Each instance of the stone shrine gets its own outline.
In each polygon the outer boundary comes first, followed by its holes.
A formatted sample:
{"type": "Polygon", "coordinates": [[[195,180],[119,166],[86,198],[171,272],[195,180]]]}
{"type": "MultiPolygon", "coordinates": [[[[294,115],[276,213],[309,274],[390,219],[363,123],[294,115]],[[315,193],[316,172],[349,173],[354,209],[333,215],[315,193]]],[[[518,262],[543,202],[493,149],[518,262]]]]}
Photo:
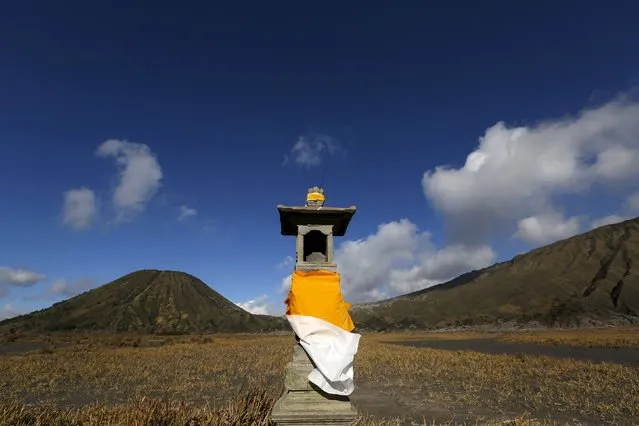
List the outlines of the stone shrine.
{"type": "MultiPolygon", "coordinates": [[[[344,236],[349,223],[356,210],[355,206],[348,208],[325,207],[323,189],[316,187],[308,189],[306,206],[288,206],[278,205],[282,236],[296,236],[296,271],[325,271],[336,272],[337,266],[334,261],[334,236],[344,236]]],[[[287,364],[285,374],[285,392],[272,409],[271,418],[277,425],[349,425],[354,423],[359,414],[347,396],[327,394],[308,380],[309,373],[315,369],[315,365],[299,342],[299,338],[296,334],[296,341],[294,345],[292,361],[287,364]]]]}

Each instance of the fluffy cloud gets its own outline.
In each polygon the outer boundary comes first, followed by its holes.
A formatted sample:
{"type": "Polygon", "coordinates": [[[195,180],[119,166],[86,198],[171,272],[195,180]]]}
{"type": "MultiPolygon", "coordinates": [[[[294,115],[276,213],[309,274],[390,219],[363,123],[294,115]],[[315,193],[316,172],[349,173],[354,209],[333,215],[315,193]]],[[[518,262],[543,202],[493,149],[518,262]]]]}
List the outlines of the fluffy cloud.
{"type": "Polygon", "coordinates": [[[32,271],[27,269],[7,267],[0,267],[0,284],[4,284],[19,287],[27,287],[35,284],[45,279],[46,275],[32,271]]]}
{"type": "Polygon", "coordinates": [[[90,189],[84,188],[67,190],[63,195],[64,199],[63,208],[63,223],[77,230],[83,230],[89,228],[96,218],[98,211],[94,192],[90,189]]]}
{"type": "Polygon", "coordinates": [[[147,145],[112,139],[101,144],[96,151],[96,156],[104,158],[113,158],[119,171],[119,181],[113,196],[113,202],[118,214],[118,218],[122,219],[145,210],[147,204],[159,190],[163,176],[161,167],[155,155],[147,145]]]}
{"type": "Polygon", "coordinates": [[[308,168],[320,165],[326,156],[345,155],[345,150],[332,138],[325,135],[317,135],[310,137],[300,136],[291,149],[289,154],[284,158],[284,164],[291,162],[308,168]]]}
{"type": "MultiPolygon", "coordinates": [[[[493,263],[496,254],[489,246],[468,247],[463,245],[452,245],[443,248],[422,254],[420,262],[411,268],[406,270],[397,269],[390,272],[390,281],[391,295],[404,294],[430,287],[434,285],[448,281],[466,272],[485,267],[493,263]]],[[[370,295],[375,296],[374,292],[370,295]]]]}
{"type": "MultiPolygon", "coordinates": [[[[470,270],[482,268],[492,263],[496,256],[491,248],[483,245],[469,246],[458,244],[438,249],[431,244],[429,232],[419,232],[416,225],[406,219],[401,220],[380,225],[375,233],[363,239],[343,242],[336,251],[335,257],[342,280],[342,289],[344,296],[352,302],[371,301],[419,290],[451,279],[470,270]]],[[[281,283],[281,293],[289,290],[291,277],[287,276],[281,283]]]]}
{"type": "Polygon", "coordinates": [[[451,279],[467,271],[487,266],[495,259],[495,253],[487,246],[454,245],[438,249],[430,242],[430,234],[426,232],[419,232],[418,227],[406,219],[380,225],[376,233],[358,241],[345,241],[336,252],[336,260],[343,279],[344,295],[354,301],[373,300],[419,290],[451,279]]]}
{"type": "Polygon", "coordinates": [[[193,217],[197,215],[197,210],[193,208],[190,208],[184,205],[180,207],[179,212],[178,221],[183,221],[190,217],[193,217]]]}
{"type": "MultiPolygon", "coordinates": [[[[148,203],[158,191],[161,185],[162,171],[156,157],[147,145],[112,139],[100,144],[96,151],[96,156],[103,158],[113,158],[118,169],[118,182],[112,197],[118,221],[129,219],[138,213],[144,211],[148,203]]],[[[83,230],[90,227],[98,215],[97,198],[94,191],[85,187],[77,189],[70,189],[64,193],[63,214],[63,223],[77,230],[83,230]]],[[[191,216],[197,213],[192,209],[187,209],[182,215],[191,216]]]]}
{"type": "Polygon", "coordinates": [[[71,297],[84,292],[91,289],[94,285],[93,280],[89,279],[81,279],[74,282],[70,282],[64,279],[59,279],[54,281],[49,290],[50,295],[55,296],[71,297]]]}
{"type": "Polygon", "coordinates": [[[264,295],[256,298],[243,303],[237,303],[237,306],[253,314],[272,315],[272,311],[269,305],[268,300],[268,296],[264,295]]]}
{"type": "Polygon", "coordinates": [[[578,116],[524,127],[510,127],[500,122],[489,128],[479,140],[479,146],[468,156],[464,165],[459,168],[440,166],[426,172],[422,180],[424,193],[433,206],[444,215],[450,235],[456,242],[477,243],[492,232],[517,227],[518,234],[536,238],[548,235],[547,229],[559,238],[569,234],[576,226],[573,218],[564,223],[552,214],[556,209],[554,203],[557,196],[572,194],[584,195],[593,185],[610,186],[630,183],[638,177],[639,169],[636,165],[639,158],[639,104],[626,99],[618,99],[602,106],[582,111],[578,116]]]}
{"type": "Polygon", "coordinates": [[[342,285],[344,294],[353,297],[365,299],[371,299],[371,291],[382,291],[385,295],[390,289],[390,272],[402,265],[407,266],[416,261],[416,254],[419,247],[427,243],[429,237],[428,233],[420,234],[415,225],[406,219],[380,225],[376,233],[360,240],[343,242],[336,251],[335,256],[343,281],[342,285]]]}
{"type": "MultiPolygon", "coordinates": [[[[355,302],[381,299],[422,289],[451,279],[463,273],[491,265],[497,256],[485,242],[487,237],[512,235],[532,245],[547,244],[579,233],[588,217],[564,215],[561,208],[562,197],[596,195],[595,190],[620,189],[629,190],[639,177],[639,104],[627,98],[620,98],[601,106],[585,110],[576,116],[522,127],[512,127],[500,122],[487,129],[475,150],[469,154],[461,167],[439,166],[425,172],[422,179],[423,192],[433,207],[443,215],[450,244],[440,248],[434,247],[427,232],[419,232],[414,224],[405,219],[380,225],[377,232],[361,240],[343,242],[336,252],[336,259],[342,278],[343,292],[348,299],[355,302]]],[[[639,192],[627,196],[619,213],[590,219],[590,226],[599,226],[624,220],[639,212],[639,192]]],[[[300,163],[308,165],[320,164],[311,153],[305,140],[297,143],[302,154],[300,163]]],[[[280,293],[289,291],[291,277],[287,276],[281,282],[280,293]]]]}
{"type": "Polygon", "coordinates": [[[630,148],[616,145],[612,145],[597,154],[597,160],[593,167],[595,175],[608,180],[614,180],[631,178],[637,175],[637,163],[639,159],[639,153],[636,147],[630,148]]]}
{"type": "Polygon", "coordinates": [[[23,310],[18,309],[11,304],[7,303],[0,307],[0,321],[6,319],[21,315],[25,313],[23,310]]]}
{"type": "Polygon", "coordinates": [[[547,244],[555,241],[573,236],[580,232],[580,222],[578,217],[564,218],[561,214],[553,212],[527,217],[518,221],[516,236],[522,240],[530,244],[547,244]]]}

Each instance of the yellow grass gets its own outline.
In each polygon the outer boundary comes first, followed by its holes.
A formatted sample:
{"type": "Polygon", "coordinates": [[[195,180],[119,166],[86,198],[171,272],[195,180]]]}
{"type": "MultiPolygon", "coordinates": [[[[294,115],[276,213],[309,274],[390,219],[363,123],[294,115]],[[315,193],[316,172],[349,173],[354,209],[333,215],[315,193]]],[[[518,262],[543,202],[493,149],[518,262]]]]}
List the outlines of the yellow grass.
{"type": "Polygon", "coordinates": [[[263,390],[253,390],[218,409],[213,409],[208,406],[198,407],[181,402],[141,398],[132,403],[108,405],[102,404],[90,404],[78,409],[62,409],[52,406],[27,407],[17,402],[10,402],[0,406],[0,424],[18,426],[36,425],[40,426],[97,425],[105,426],[116,425],[195,425],[269,425],[268,414],[275,400],[263,390]]]}
{"type": "MultiPolygon", "coordinates": [[[[93,425],[140,424],[185,425],[190,418],[199,424],[265,424],[266,413],[282,391],[283,370],[291,355],[292,336],[193,336],[177,337],[68,335],[51,337],[46,349],[20,354],[0,355],[0,425],[93,425]],[[240,416],[253,416],[250,423],[240,416]],[[154,424],[150,419],[165,419],[154,424]]],[[[426,404],[481,419],[458,423],[440,417],[424,419],[424,424],[502,424],[506,418],[519,425],[564,424],[533,420],[550,416],[554,419],[586,418],[609,422],[632,418],[639,422],[639,370],[615,364],[600,364],[544,357],[513,356],[431,350],[383,343],[380,339],[398,339],[403,336],[381,335],[363,335],[355,366],[357,388],[380,393],[408,407],[416,407],[426,404]]],[[[362,417],[360,425],[400,424],[400,420],[384,420],[362,417]]]]}
{"type": "Polygon", "coordinates": [[[529,411],[545,411],[582,413],[602,419],[614,419],[639,416],[639,370],[614,364],[596,364],[565,359],[557,359],[546,357],[489,355],[472,352],[456,352],[432,350],[424,348],[400,347],[364,341],[357,365],[357,372],[361,380],[387,384],[386,389],[391,392],[397,384],[403,392],[411,391],[422,398],[457,404],[487,407],[497,412],[510,407],[519,407],[529,411]]]}
{"type": "MultiPolygon", "coordinates": [[[[178,425],[183,426],[218,426],[222,425],[245,426],[265,426],[274,424],[267,418],[273,400],[263,394],[252,393],[231,403],[221,410],[212,410],[208,407],[200,408],[183,403],[170,402],[154,399],[140,399],[131,404],[123,404],[107,405],[93,404],[77,409],[60,409],[54,406],[28,407],[15,402],[0,406],[0,424],[16,426],[51,426],[94,425],[107,426],[124,425],[133,426],[137,425],[160,426],[178,425]]],[[[399,426],[407,423],[401,419],[375,419],[367,417],[361,417],[356,421],[355,426],[399,426]]],[[[555,425],[555,422],[540,421],[523,417],[511,421],[489,422],[481,423],[485,425],[504,425],[523,426],[555,425]]],[[[471,424],[477,425],[480,423],[459,423],[450,421],[446,425],[471,424]]],[[[425,421],[420,425],[435,425],[438,423],[425,421]]]]}
{"type": "Polygon", "coordinates": [[[564,345],[593,347],[628,348],[632,347],[639,348],[639,327],[619,327],[621,328],[568,330],[562,331],[541,331],[518,333],[511,333],[502,337],[503,340],[518,342],[522,342],[553,345],[564,345]]]}
{"type": "Polygon", "coordinates": [[[401,332],[394,332],[390,333],[382,332],[365,333],[367,340],[382,342],[411,341],[436,340],[463,340],[472,339],[493,338],[497,338],[505,334],[497,332],[475,331],[445,332],[431,331],[405,331],[401,332]]]}
{"type": "Polygon", "coordinates": [[[480,330],[474,331],[445,332],[435,331],[419,331],[388,333],[371,333],[366,335],[369,339],[382,342],[425,340],[456,340],[479,339],[496,339],[505,341],[551,345],[562,345],[596,347],[623,348],[639,348],[639,326],[627,326],[626,327],[560,330],[518,331],[505,331],[501,330],[491,331],[480,330]]]}

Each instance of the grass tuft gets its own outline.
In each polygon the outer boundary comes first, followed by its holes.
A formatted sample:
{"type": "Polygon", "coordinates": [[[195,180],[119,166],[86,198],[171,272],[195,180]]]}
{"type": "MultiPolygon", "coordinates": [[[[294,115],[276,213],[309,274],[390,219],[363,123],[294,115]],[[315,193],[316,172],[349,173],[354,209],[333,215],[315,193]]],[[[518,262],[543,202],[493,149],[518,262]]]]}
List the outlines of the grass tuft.
{"type": "Polygon", "coordinates": [[[254,425],[259,426],[272,424],[268,419],[268,415],[275,400],[264,390],[252,389],[219,409],[214,409],[209,406],[200,407],[184,402],[176,402],[163,399],[142,397],[131,403],[110,405],[104,404],[90,404],[80,408],[61,408],[51,405],[29,406],[17,401],[7,402],[0,404],[0,424],[16,426],[57,426],[106,425],[190,426],[221,425],[237,426],[254,425]]]}

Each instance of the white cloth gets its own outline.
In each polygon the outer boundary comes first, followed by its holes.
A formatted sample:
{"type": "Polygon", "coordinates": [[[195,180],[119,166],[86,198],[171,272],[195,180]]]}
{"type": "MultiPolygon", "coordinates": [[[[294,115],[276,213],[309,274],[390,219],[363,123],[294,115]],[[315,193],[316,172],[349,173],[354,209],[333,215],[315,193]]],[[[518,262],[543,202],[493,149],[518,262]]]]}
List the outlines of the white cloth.
{"type": "Polygon", "coordinates": [[[309,381],[327,393],[337,395],[350,395],[354,389],[353,375],[354,377],[353,363],[361,335],[349,332],[326,321],[315,317],[300,315],[287,315],[287,319],[296,335],[299,337],[301,345],[314,363],[316,367],[308,376],[309,381]]]}

